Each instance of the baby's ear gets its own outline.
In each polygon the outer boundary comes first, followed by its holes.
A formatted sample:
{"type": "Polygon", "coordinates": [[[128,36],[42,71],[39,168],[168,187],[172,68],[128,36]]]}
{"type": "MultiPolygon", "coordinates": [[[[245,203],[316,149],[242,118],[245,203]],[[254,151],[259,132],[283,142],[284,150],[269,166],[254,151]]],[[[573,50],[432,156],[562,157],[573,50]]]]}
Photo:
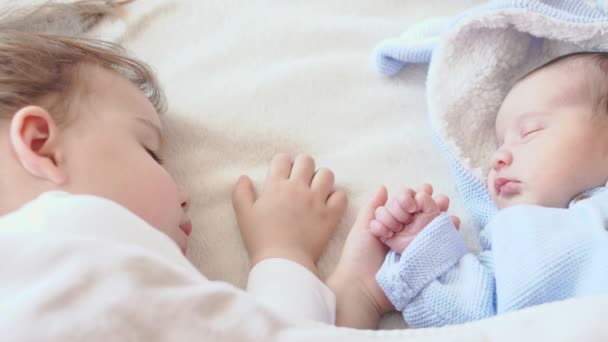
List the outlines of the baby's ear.
{"type": "Polygon", "coordinates": [[[59,130],[54,120],[51,116],[44,108],[37,106],[25,106],[15,113],[11,121],[10,130],[10,141],[13,152],[17,160],[28,173],[35,177],[41,178],[58,185],[63,184],[66,180],[66,176],[64,170],[59,167],[57,157],[59,153],[58,148],[59,130]]]}

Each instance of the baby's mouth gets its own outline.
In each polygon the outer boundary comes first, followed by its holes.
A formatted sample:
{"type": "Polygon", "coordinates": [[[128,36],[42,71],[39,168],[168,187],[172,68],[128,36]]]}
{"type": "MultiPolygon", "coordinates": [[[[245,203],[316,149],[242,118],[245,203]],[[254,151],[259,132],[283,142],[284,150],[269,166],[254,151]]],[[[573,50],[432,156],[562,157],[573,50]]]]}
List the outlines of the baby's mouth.
{"type": "Polygon", "coordinates": [[[496,193],[500,195],[505,196],[513,195],[519,192],[521,188],[521,182],[511,179],[500,177],[495,180],[494,185],[496,193]]]}

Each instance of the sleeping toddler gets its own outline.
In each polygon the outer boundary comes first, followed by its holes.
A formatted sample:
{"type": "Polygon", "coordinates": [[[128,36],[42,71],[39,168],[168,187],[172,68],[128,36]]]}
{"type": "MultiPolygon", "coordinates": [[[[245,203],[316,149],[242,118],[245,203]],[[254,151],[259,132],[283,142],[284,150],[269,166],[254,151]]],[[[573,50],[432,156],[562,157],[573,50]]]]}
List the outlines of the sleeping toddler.
{"type": "MultiPolygon", "coordinates": [[[[80,23],[81,16],[97,19],[120,2],[78,1],[70,4],[51,2],[28,11],[6,13],[0,22],[0,238],[16,233],[76,233],[80,236],[109,239],[128,248],[127,240],[145,239],[137,231],[158,231],[158,245],[177,260],[183,260],[193,228],[189,218],[190,198],[176,183],[163,165],[165,139],[159,114],[165,110],[162,92],[152,71],[143,63],[126,55],[121,47],[108,42],[85,38],[77,34],[64,34],[57,25],[50,34],[44,27],[74,14],[72,24],[80,23]]],[[[293,158],[281,153],[273,159],[263,192],[258,198],[248,177],[241,177],[235,189],[235,206],[243,237],[254,267],[250,276],[250,290],[265,295],[270,287],[285,281],[298,280],[292,288],[273,289],[274,298],[267,298],[277,311],[303,318],[333,322],[333,295],[317,278],[316,263],[346,208],[346,198],[343,192],[334,190],[334,175],[329,169],[316,170],[313,158],[303,155],[293,158]],[[329,306],[331,317],[318,316],[324,313],[313,306],[320,294],[329,306]],[[297,297],[300,301],[289,307],[280,307],[281,291],[289,297],[297,297]]],[[[20,257],[24,273],[28,261],[36,262],[37,254],[24,248],[20,257]]],[[[17,292],[0,292],[0,300],[20,298],[17,292]]],[[[28,293],[28,284],[16,284],[22,294],[28,293]]],[[[69,287],[81,279],[65,279],[64,286],[69,287]]],[[[66,32],[79,30],[67,26],[66,32]]],[[[45,303],[27,303],[36,306],[45,303]]]]}

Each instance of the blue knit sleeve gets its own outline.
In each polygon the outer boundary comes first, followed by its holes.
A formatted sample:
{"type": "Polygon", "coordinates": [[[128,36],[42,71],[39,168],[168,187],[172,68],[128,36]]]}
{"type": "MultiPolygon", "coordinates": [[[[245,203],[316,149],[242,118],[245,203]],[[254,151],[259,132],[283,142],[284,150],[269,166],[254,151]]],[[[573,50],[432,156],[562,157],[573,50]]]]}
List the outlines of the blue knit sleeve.
{"type": "Polygon", "coordinates": [[[492,230],[493,257],[496,270],[497,292],[497,314],[520,309],[526,307],[576,297],[608,292],[608,231],[608,190],[576,204],[567,209],[522,205],[501,210],[486,229],[492,230]]]}
{"type": "Polygon", "coordinates": [[[401,256],[390,251],[376,278],[378,283],[397,310],[402,312],[405,320],[412,327],[440,326],[465,322],[490,316],[495,314],[495,282],[489,240],[482,231],[482,251],[478,256],[467,252],[463,240],[452,223],[449,215],[443,213],[428,225],[407,248],[401,256]]]}

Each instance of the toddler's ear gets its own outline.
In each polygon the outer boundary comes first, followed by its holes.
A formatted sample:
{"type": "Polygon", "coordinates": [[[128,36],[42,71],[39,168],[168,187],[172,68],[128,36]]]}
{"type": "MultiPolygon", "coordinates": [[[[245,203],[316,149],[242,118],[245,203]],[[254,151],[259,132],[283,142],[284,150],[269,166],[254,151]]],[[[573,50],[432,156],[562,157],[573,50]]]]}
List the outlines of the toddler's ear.
{"type": "Polygon", "coordinates": [[[64,170],[58,166],[58,146],[59,130],[54,120],[48,112],[43,108],[36,106],[25,106],[15,113],[11,121],[10,130],[10,141],[13,152],[17,160],[28,173],[35,177],[41,178],[58,185],[63,184],[66,180],[66,176],[64,170]]]}

